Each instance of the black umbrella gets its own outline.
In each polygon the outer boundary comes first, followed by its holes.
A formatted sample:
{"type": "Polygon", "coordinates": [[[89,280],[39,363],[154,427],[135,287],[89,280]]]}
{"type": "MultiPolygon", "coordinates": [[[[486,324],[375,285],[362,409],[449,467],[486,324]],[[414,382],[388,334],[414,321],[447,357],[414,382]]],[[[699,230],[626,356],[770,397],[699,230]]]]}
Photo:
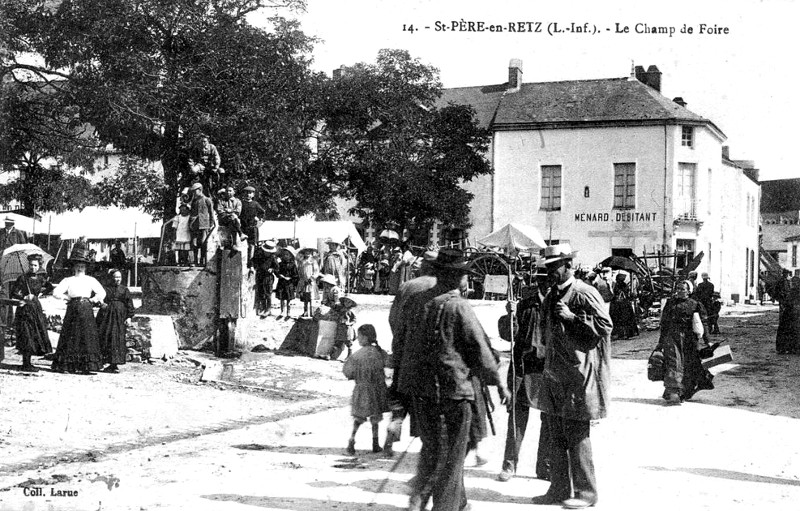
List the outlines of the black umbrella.
{"type": "Polygon", "coordinates": [[[619,270],[620,269],[632,272],[639,273],[641,272],[641,268],[632,260],[626,257],[620,256],[610,256],[600,263],[600,267],[608,267],[619,270]]]}

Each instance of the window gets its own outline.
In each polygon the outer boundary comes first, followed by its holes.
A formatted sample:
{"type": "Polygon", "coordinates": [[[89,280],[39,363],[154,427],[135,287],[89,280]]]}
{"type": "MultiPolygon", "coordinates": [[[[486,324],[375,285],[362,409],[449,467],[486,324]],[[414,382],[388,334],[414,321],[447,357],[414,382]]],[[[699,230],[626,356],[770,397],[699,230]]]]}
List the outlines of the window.
{"type": "Polygon", "coordinates": [[[688,219],[696,219],[695,188],[696,164],[690,163],[679,163],[678,173],[676,177],[677,193],[674,206],[676,216],[688,219]]]}
{"type": "Polygon", "coordinates": [[[694,258],[695,246],[695,240],[687,239],[676,239],[676,252],[675,269],[677,270],[685,268],[694,258]]]}
{"type": "Polygon", "coordinates": [[[693,141],[693,126],[682,126],[682,135],[681,142],[682,146],[691,148],[694,146],[693,141]]]}
{"type": "Polygon", "coordinates": [[[798,245],[793,243],[792,248],[792,261],[791,266],[793,267],[797,267],[797,259],[798,245]]]}
{"type": "Polygon", "coordinates": [[[635,163],[614,163],[614,209],[631,209],[635,207],[635,163]]]}
{"type": "Polygon", "coordinates": [[[544,210],[561,210],[561,165],[543,165],[541,168],[541,177],[542,181],[541,190],[541,203],[540,208],[544,210]]]}

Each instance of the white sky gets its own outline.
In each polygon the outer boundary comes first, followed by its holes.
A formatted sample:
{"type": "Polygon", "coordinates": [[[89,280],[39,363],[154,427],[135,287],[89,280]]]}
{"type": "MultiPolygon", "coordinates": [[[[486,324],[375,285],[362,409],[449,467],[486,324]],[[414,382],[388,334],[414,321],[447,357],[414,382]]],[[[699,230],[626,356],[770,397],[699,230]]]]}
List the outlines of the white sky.
{"type": "Polygon", "coordinates": [[[505,83],[510,58],[523,59],[524,82],[603,78],[629,76],[632,61],[645,67],[655,63],[662,73],[662,93],[668,97],[683,96],[691,110],[712,120],[728,137],[732,158],[755,160],[763,179],[800,177],[800,170],[789,152],[796,144],[796,122],[800,117],[797,60],[794,53],[800,46],[800,33],[795,26],[800,17],[800,2],[789,0],[678,0],[648,4],[639,0],[589,1],[451,0],[308,0],[307,12],[298,16],[306,33],[323,39],[314,50],[314,67],[329,74],[333,68],[358,62],[373,62],[380,48],[401,48],[439,69],[444,87],[505,83]],[[435,32],[435,21],[446,23],[463,20],[505,25],[517,21],[542,22],[543,29],[553,21],[563,28],[572,23],[597,25],[598,34],[495,33],[435,32]],[[674,36],[633,33],[636,23],[677,27],[674,36]],[[702,35],[697,33],[700,23],[729,27],[729,35],[702,35]],[[630,26],[631,34],[614,34],[615,23],[630,26]],[[678,33],[683,24],[694,27],[696,33],[689,35],[678,33]],[[412,34],[402,30],[403,23],[421,30],[412,34]]]}

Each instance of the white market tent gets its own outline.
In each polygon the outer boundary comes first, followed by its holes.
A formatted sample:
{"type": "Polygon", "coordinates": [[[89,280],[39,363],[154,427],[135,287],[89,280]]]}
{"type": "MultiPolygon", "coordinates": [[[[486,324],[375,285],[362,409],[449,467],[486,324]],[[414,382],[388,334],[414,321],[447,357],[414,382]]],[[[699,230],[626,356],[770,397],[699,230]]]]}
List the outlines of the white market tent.
{"type": "Polygon", "coordinates": [[[121,239],[138,237],[139,238],[160,238],[162,222],[160,221],[154,223],[151,215],[137,208],[125,208],[111,207],[107,208],[93,207],[87,207],[79,211],[69,211],[64,213],[52,215],[51,234],[60,234],[62,240],[72,240],[84,236],[88,239],[121,239]]]}
{"type": "Polygon", "coordinates": [[[330,238],[334,241],[343,243],[348,237],[359,253],[366,249],[366,245],[352,222],[344,221],[315,221],[300,220],[296,221],[264,221],[259,228],[259,239],[297,239],[302,247],[308,247],[317,248],[318,240],[330,238]]]}

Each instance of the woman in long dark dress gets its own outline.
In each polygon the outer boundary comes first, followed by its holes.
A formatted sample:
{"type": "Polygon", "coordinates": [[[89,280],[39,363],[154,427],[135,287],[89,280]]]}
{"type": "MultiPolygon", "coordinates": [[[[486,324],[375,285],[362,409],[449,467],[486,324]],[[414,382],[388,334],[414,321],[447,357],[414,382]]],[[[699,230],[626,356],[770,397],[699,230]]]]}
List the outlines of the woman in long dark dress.
{"type": "Polygon", "coordinates": [[[261,317],[271,316],[273,286],[275,278],[275,274],[278,269],[278,259],[276,253],[276,243],[272,240],[263,240],[255,250],[251,262],[256,271],[255,284],[255,307],[257,314],[261,317]]]}
{"type": "Polygon", "coordinates": [[[42,356],[52,352],[52,347],[48,335],[45,316],[38,298],[40,294],[52,291],[52,286],[47,281],[45,276],[39,274],[42,258],[38,253],[28,256],[28,272],[18,277],[11,287],[11,297],[21,300],[25,303],[17,308],[15,319],[16,349],[21,353],[23,359],[22,370],[28,372],[35,372],[39,369],[32,365],[31,360],[32,355],[42,356]]]}
{"type": "Polygon", "coordinates": [[[784,291],[781,302],[776,340],[776,351],[780,354],[800,354],[800,279],[793,277],[789,285],[784,291]]]}
{"type": "Polygon", "coordinates": [[[628,339],[635,335],[636,318],[634,313],[633,302],[631,295],[631,291],[624,274],[621,273],[617,275],[613,293],[613,298],[610,304],[610,314],[614,327],[612,333],[612,339],[628,339]]]}
{"type": "Polygon", "coordinates": [[[106,294],[101,284],[91,276],[86,275],[88,260],[85,248],[74,248],[69,260],[72,266],[73,276],[64,278],[53,291],[54,297],[66,299],[68,303],[52,367],[53,371],[87,374],[98,371],[102,366],[102,357],[92,305],[101,305],[106,294]]]}
{"type": "Polygon", "coordinates": [[[135,310],[129,289],[122,284],[122,275],[120,271],[114,271],[112,275],[113,283],[109,286],[105,287],[106,295],[96,318],[99,340],[104,363],[111,364],[102,372],[115,373],[119,372],[118,366],[126,363],[127,357],[126,331],[131,322],[135,310]]]}
{"type": "Polygon", "coordinates": [[[690,284],[686,281],[680,281],[676,288],[675,295],[667,300],[661,315],[659,346],[663,351],[665,368],[664,381],[665,390],[663,396],[669,405],[680,405],[682,401],[690,399],[698,390],[710,390],[714,388],[712,381],[713,375],[703,367],[699,351],[705,329],[707,329],[705,311],[700,303],[689,297],[690,284]],[[699,322],[699,326],[694,325],[699,322]]]}

